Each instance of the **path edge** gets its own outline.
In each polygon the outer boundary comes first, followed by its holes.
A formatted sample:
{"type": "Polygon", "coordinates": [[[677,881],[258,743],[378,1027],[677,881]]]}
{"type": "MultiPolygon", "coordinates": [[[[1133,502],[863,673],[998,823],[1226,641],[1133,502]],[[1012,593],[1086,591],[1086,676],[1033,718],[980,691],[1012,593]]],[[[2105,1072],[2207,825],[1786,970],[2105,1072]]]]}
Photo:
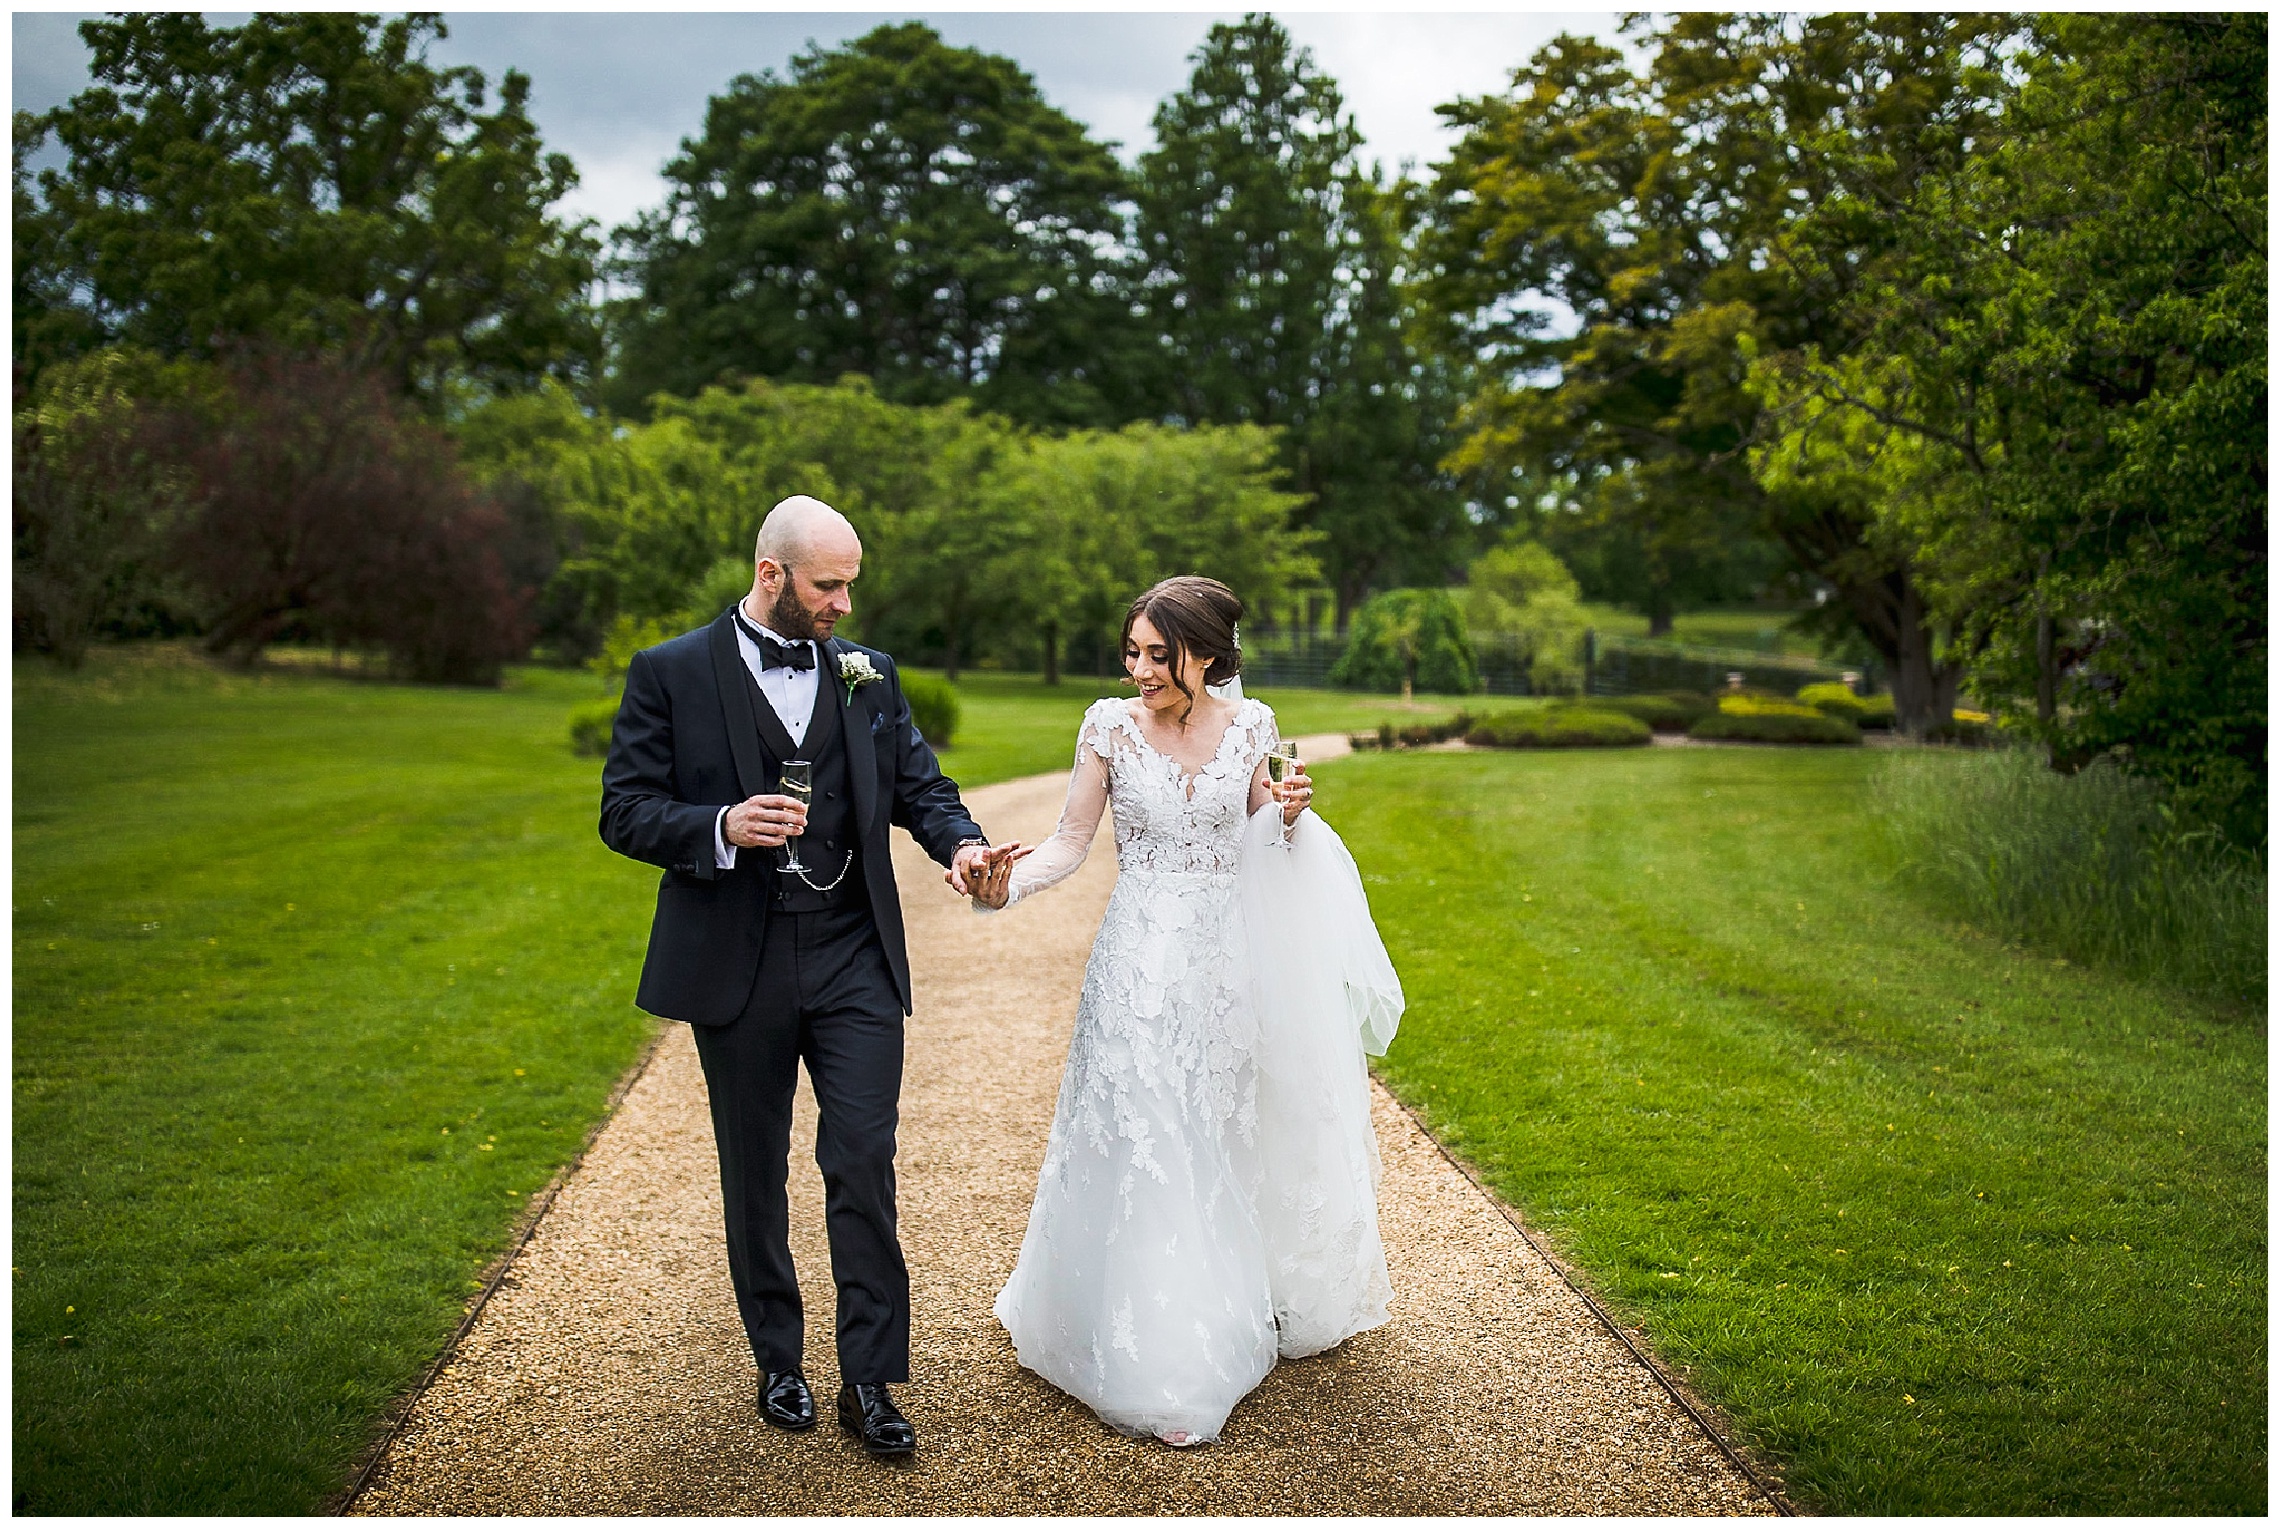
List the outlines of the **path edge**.
{"type": "Polygon", "coordinates": [[[1487,1185],[1470,1165],[1454,1154],[1407,1102],[1373,1072],[1372,1082],[1434,1148],[1512,1228],[1586,1306],[1592,1314],[1650,1375],[1694,1424],[1781,1517],[1802,1516],[1773,1477],[1754,1466],[1711,1419],[1717,1409],[1695,1399],[1689,1389],[1618,1323],[1564,1261],[1528,1227],[1519,1213],[1487,1185]]]}
{"type": "Polygon", "coordinates": [[[478,1276],[481,1287],[457,1326],[415,1383],[396,1400],[385,1428],[360,1461],[348,1485],[325,1502],[318,1511],[321,1516],[345,1516],[363,1496],[421,1400],[456,1353],[554,1205],[560,1193],[581,1166],[635,1085],[644,1077],[672,1030],[672,1021],[659,1020],[637,1057],[615,1082],[595,1123],[589,1129],[573,1155],[558,1168],[542,1190],[528,1201],[519,1225],[510,1230],[508,1245],[478,1276]]]}

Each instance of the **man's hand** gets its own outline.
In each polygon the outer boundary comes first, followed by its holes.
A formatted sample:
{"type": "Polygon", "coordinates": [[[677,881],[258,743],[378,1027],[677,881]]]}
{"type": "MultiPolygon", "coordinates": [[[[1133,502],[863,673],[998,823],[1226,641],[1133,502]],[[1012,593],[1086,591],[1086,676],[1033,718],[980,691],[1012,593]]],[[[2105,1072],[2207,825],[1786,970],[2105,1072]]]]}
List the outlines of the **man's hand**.
{"type": "Polygon", "coordinates": [[[775,847],[783,845],[788,838],[803,833],[807,814],[806,806],[795,798],[782,795],[756,795],[730,808],[723,822],[723,835],[730,844],[739,847],[775,847]]]}
{"type": "Polygon", "coordinates": [[[992,908],[1004,908],[1009,900],[1011,865],[1033,851],[1015,841],[1001,846],[968,845],[959,850],[945,876],[946,882],[956,891],[992,908]]]}

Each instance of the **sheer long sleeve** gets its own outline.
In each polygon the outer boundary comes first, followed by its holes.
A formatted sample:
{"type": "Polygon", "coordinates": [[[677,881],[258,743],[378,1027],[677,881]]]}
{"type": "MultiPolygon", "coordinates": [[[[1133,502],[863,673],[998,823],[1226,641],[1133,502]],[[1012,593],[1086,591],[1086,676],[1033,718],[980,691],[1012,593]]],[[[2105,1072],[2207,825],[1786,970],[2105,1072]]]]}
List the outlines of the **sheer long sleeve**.
{"type": "Polygon", "coordinates": [[[1110,798],[1109,739],[1099,721],[1089,713],[1080,729],[1068,793],[1054,834],[1014,866],[1010,879],[1008,907],[1027,896],[1044,891],[1073,874],[1084,862],[1110,798]]]}

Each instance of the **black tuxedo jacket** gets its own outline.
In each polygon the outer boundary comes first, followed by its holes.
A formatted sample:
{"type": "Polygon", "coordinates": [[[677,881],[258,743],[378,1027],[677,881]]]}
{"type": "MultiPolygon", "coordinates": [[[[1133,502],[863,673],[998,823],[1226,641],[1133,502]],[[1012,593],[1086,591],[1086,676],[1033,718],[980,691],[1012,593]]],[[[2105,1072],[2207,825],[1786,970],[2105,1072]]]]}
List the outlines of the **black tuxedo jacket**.
{"type": "MultiPolygon", "coordinates": [[[[636,1003],[651,1014],[700,1024],[727,1025],[743,1012],[755,981],[780,851],[742,848],[732,870],[717,869],[713,833],[721,809],[754,795],[774,793],[788,735],[749,681],[729,612],[706,627],[637,653],[630,664],[602,778],[600,836],[612,850],[665,869],[636,1003]]],[[[835,637],[823,645],[822,694],[839,706],[864,884],[905,1014],[912,1008],[909,966],[888,838],[889,824],[904,827],[933,859],[947,866],[961,842],[982,836],[914,723],[892,659],[835,637]],[[840,654],[863,653],[884,679],[849,691],[835,673],[840,654]]]]}

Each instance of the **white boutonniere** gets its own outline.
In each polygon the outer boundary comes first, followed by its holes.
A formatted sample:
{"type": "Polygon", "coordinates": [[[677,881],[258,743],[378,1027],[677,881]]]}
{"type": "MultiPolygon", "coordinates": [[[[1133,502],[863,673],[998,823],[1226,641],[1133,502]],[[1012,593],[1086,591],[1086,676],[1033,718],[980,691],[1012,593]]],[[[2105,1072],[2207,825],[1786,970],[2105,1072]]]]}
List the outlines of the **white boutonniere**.
{"type": "Polygon", "coordinates": [[[837,666],[840,679],[847,686],[847,701],[851,705],[856,689],[883,679],[883,675],[875,669],[866,655],[855,650],[837,655],[837,666]]]}

